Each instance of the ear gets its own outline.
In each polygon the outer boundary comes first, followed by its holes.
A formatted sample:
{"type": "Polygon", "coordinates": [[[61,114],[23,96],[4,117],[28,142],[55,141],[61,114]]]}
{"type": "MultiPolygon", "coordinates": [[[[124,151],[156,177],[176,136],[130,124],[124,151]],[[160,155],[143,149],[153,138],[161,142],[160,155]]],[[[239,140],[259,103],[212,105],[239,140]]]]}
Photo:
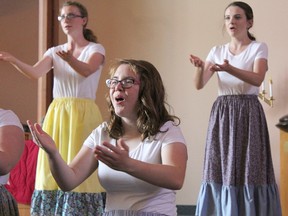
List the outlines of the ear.
{"type": "Polygon", "coordinates": [[[86,26],[87,25],[87,21],[88,21],[87,17],[84,17],[83,20],[83,26],[86,26]]]}
{"type": "Polygon", "coordinates": [[[253,20],[250,20],[247,22],[248,24],[247,23],[248,27],[247,29],[249,29],[253,27],[253,20]]]}

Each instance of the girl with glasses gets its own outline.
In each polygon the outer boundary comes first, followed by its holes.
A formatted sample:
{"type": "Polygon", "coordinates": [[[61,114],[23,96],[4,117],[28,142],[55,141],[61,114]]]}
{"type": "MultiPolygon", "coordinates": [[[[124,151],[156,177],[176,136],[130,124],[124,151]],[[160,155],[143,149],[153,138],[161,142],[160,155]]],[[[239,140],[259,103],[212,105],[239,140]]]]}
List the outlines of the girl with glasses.
{"type": "Polygon", "coordinates": [[[111,70],[110,79],[115,81],[113,85],[108,81],[109,93],[107,98],[110,114],[110,120],[99,125],[88,137],[79,152],[69,165],[62,159],[52,138],[42,130],[39,124],[28,123],[39,142],[38,145],[43,147],[49,157],[50,165],[53,175],[60,187],[66,192],[76,187],[98,169],[99,179],[106,192],[106,204],[103,216],[121,215],[132,216],[177,216],[175,199],[176,191],[182,188],[186,170],[187,152],[185,141],[179,126],[180,120],[176,116],[169,114],[165,90],[159,72],[151,63],[140,60],[125,59],[117,62],[111,70]],[[128,83],[127,80],[134,80],[128,83]]]}

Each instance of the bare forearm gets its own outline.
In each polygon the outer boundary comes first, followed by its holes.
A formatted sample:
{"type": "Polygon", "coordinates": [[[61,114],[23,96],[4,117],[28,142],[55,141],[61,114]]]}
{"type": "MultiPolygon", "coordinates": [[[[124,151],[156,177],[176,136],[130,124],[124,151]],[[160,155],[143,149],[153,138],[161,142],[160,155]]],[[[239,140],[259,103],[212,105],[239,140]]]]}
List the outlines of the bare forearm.
{"type": "Polygon", "coordinates": [[[41,77],[49,71],[52,67],[52,61],[49,57],[45,57],[34,65],[33,66],[25,63],[21,61],[18,59],[14,58],[10,63],[12,65],[20,72],[28,78],[37,79],[41,77]]]}
{"type": "Polygon", "coordinates": [[[167,188],[174,190],[178,190],[182,187],[185,175],[185,168],[181,168],[168,165],[158,164],[151,164],[143,162],[137,160],[133,160],[130,164],[129,168],[126,172],[131,175],[142,180],[154,185],[156,185],[160,187],[167,188]]]}
{"type": "Polygon", "coordinates": [[[87,63],[80,61],[73,57],[74,58],[71,58],[68,62],[68,63],[76,72],[85,77],[87,77],[93,73],[94,72],[87,63]]]}
{"type": "Polygon", "coordinates": [[[194,79],[194,84],[197,90],[202,89],[204,87],[203,80],[203,68],[201,67],[197,67],[195,72],[194,79]]]}
{"type": "Polygon", "coordinates": [[[37,79],[38,77],[36,75],[35,68],[34,70],[33,66],[27,64],[18,60],[17,60],[13,62],[10,62],[11,64],[12,65],[20,72],[27,77],[33,79],[37,79]]]}
{"type": "Polygon", "coordinates": [[[204,69],[203,67],[197,67],[194,78],[194,83],[197,90],[199,90],[203,88],[212,76],[213,74],[213,72],[205,65],[204,69]]]}
{"type": "Polygon", "coordinates": [[[260,86],[263,81],[264,77],[264,74],[258,73],[253,72],[239,69],[232,66],[231,67],[227,72],[241,80],[255,86],[260,86]]]}
{"type": "Polygon", "coordinates": [[[73,189],[77,186],[77,183],[73,169],[68,166],[66,162],[62,159],[61,155],[58,152],[53,155],[50,155],[49,158],[49,163],[52,175],[59,186],[63,191],[69,191],[73,189]]]}

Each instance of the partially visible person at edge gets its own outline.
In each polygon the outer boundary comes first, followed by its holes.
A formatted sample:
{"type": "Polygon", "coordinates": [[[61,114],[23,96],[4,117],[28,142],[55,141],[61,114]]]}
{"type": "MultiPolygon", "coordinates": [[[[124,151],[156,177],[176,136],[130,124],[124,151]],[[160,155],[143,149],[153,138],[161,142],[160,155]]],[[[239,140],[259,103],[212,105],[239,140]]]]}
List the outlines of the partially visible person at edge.
{"type": "MultiPolygon", "coordinates": [[[[102,121],[102,117],[99,109],[95,102],[98,85],[105,58],[105,50],[103,46],[97,42],[96,37],[91,30],[87,29],[88,15],[86,8],[78,2],[72,1],[67,1],[62,6],[58,19],[61,24],[62,29],[67,37],[67,43],[48,49],[41,60],[32,66],[28,65],[6,52],[0,52],[0,60],[6,61],[10,63],[22,73],[31,78],[37,79],[47,73],[53,68],[54,75],[53,98],[43,122],[43,130],[52,136],[63,159],[69,164],[80,149],[81,145],[95,127],[97,127],[102,121]]],[[[47,158],[44,152],[40,150],[38,157],[35,190],[32,196],[31,211],[31,215],[66,215],[97,215],[103,212],[103,198],[101,193],[104,189],[100,185],[96,172],[89,178],[71,192],[64,192],[60,190],[57,184],[51,175],[47,158]]]]}
{"type": "Polygon", "coordinates": [[[5,187],[8,181],[10,172],[14,167],[20,159],[25,146],[24,137],[24,133],[22,125],[18,117],[13,111],[9,110],[1,109],[0,107],[0,215],[6,216],[18,216],[19,214],[17,202],[14,198],[5,187]]]}
{"type": "Polygon", "coordinates": [[[208,215],[223,216],[281,216],[281,209],[278,189],[275,180],[270,147],[269,135],[264,111],[258,99],[259,87],[263,81],[267,70],[268,49],[266,43],[258,42],[249,31],[253,24],[253,10],[246,2],[237,1],[229,4],[224,12],[225,28],[231,39],[227,44],[216,46],[212,48],[205,62],[193,54],[189,57],[191,62],[196,68],[194,83],[197,89],[202,89],[215,73],[218,78],[218,91],[219,95],[213,105],[209,120],[204,163],[203,179],[197,203],[196,215],[204,216],[208,215]]]}
{"type": "Polygon", "coordinates": [[[51,171],[59,186],[65,191],[69,191],[76,187],[98,168],[99,178],[102,185],[106,189],[107,196],[104,216],[120,215],[133,216],[160,216],[164,215],[173,216],[177,215],[175,200],[176,190],[181,189],[185,176],[187,157],[187,148],[179,125],[181,120],[174,115],[170,115],[167,109],[165,99],[166,95],[160,74],[151,63],[141,60],[124,59],[117,62],[110,72],[111,78],[106,81],[107,85],[110,89],[107,99],[111,116],[109,122],[104,122],[93,131],[84,143],[80,151],[69,165],[62,159],[51,137],[41,129],[40,124],[33,124],[28,120],[28,125],[37,135],[36,139],[40,140],[39,145],[43,147],[49,157],[51,171]]]}

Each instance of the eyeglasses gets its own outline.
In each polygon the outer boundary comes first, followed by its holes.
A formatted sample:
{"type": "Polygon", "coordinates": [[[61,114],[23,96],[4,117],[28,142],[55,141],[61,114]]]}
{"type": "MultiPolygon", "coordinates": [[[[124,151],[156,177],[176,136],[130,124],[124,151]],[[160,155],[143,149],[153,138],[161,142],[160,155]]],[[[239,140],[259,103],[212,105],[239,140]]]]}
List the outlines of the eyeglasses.
{"type": "Polygon", "coordinates": [[[107,87],[111,89],[114,89],[118,84],[119,83],[121,84],[122,88],[126,89],[130,88],[134,85],[139,85],[140,83],[140,82],[135,80],[131,78],[126,78],[121,80],[111,79],[107,79],[106,82],[107,87]]]}
{"type": "Polygon", "coordinates": [[[59,15],[58,17],[58,21],[61,21],[65,19],[65,18],[69,20],[79,17],[83,18],[83,16],[82,15],[78,15],[71,13],[70,13],[66,15],[59,15]]]}

